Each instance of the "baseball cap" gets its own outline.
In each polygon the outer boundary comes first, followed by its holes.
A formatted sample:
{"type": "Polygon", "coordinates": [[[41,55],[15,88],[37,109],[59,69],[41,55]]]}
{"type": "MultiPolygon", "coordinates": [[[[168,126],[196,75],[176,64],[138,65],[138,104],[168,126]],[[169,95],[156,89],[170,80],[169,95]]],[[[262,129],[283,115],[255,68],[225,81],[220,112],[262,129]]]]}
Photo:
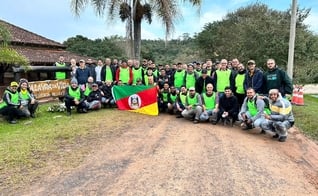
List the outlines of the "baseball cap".
{"type": "Polygon", "coordinates": [[[195,91],[195,87],[191,87],[190,86],[189,91],[195,91]]]}
{"type": "Polygon", "coordinates": [[[255,64],[255,61],[254,60],[250,60],[246,63],[249,64],[255,64]]]}
{"type": "Polygon", "coordinates": [[[16,86],[17,88],[18,84],[18,83],[14,81],[10,83],[10,85],[11,87],[16,86]]]}

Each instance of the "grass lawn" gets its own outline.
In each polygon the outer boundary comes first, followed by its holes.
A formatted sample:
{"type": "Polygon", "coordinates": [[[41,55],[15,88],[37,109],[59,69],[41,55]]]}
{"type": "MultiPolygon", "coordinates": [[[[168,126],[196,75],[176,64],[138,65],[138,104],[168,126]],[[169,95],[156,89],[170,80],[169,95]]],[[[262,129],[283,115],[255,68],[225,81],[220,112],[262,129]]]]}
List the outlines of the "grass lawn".
{"type": "Polygon", "coordinates": [[[318,114],[318,96],[316,97],[315,97],[311,95],[306,95],[305,94],[304,99],[305,106],[293,106],[293,109],[295,117],[295,125],[306,135],[316,141],[318,141],[318,119],[316,118],[318,114]]]}

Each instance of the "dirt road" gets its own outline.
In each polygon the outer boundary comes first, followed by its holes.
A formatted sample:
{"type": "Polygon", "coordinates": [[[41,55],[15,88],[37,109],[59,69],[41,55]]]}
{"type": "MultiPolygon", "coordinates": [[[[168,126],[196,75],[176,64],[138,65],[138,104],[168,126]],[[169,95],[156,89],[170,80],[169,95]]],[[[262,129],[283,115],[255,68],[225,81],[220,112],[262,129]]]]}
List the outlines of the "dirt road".
{"type": "Polygon", "coordinates": [[[130,115],[139,115],[139,121],[130,121],[130,116],[121,119],[123,123],[120,134],[115,137],[103,137],[98,143],[80,166],[70,170],[55,167],[50,173],[31,186],[17,192],[24,195],[168,195],[318,195],[318,149],[317,145],[305,138],[297,131],[292,129],[287,142],[281,143],[272,139],[270,135],[262,135],[256,131],[244,132],[237,127],[231,127],[220,125],[212,125],[207,123],[197,124],[168,115],[162,115],[155,117],[136,114],[130,115]]]}

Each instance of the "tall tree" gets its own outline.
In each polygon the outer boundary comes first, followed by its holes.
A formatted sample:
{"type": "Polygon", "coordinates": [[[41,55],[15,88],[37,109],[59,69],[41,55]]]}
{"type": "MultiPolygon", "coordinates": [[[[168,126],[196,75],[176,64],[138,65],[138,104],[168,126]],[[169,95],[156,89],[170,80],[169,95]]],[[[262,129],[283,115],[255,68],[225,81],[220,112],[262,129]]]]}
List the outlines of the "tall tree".
{"type": "Polygon", "coordinates": [[[166,31],[166,38],[173,32],[174,28],[174,20],[180,16],[178,10],[178,6],[179,2],[190,2],[194,6],[200,7],[202,0],[160,0],[72,0],[71,5],[72,5],[72,9],[76,15],[80,15],[80,13],[90,2],[96,11],[98,16],[104,16],[107,10],[109,15],[108,18],[113,20],[118,13],[122,21],[126,21],[128,23],[126,25],[128,38],[131,40],[132,45],[130,45],[132,56],[130,57],[140,59],[141,30],[141,23],[144,18],[149,24],[152,22],[152,15],[154,12],[161,21],[162,21],[166,31]]]}

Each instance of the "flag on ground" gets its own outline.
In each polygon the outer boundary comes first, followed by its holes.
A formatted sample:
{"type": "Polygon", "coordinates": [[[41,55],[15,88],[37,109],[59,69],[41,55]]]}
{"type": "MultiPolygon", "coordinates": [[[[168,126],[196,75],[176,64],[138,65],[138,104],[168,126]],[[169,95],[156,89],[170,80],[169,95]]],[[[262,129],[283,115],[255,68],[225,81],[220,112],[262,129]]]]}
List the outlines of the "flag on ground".
{"type": "Polygon", "coordinates": [[[137,86],[132,86],[127,85],[123,86],[114,86],[112,89],[112,93],[118,107],[118,109],[123,110],[128,110],[134,112],[151,115],[158,115],[157,94],[157,88],[154,86],[141,86],[143,85],[137,86]]]}

